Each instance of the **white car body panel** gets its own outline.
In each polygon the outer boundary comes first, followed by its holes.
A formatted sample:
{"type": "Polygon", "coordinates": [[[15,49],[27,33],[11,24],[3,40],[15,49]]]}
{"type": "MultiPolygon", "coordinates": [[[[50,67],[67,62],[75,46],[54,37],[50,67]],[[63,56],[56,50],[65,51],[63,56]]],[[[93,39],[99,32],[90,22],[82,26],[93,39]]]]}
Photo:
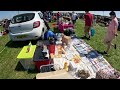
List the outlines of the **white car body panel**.
{"type": "Polygon", "coordinates": [[[10,39],[13,41],[20,41],[31,40],[35,40],[41,37],[42,36],[44,36],[44,34],[47,29],[47,28],[44,23],[43,18],[42,20],[38,14],[40,12],[32,12],[36,14],[35,15],[33,19],[32,20],[20,23],[11,24],[13,23],[11,23],[9,27],[10,30],[9,35],[10,39]],[[40,21],[40,26],[36,28],[33,28],[33,23],[37,21],[40,21]],[[44,28],[44,32],[43,30],[44,28]]]}

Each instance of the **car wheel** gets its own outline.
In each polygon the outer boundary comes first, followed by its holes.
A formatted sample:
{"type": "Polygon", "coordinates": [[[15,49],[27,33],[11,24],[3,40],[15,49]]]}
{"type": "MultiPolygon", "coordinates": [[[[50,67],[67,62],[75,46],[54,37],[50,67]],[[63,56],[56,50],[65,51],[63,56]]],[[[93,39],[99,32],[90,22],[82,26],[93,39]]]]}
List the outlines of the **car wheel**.
{"type": "Polygon", "coordinates": [[[44,32],[45,32],[43,27],[41,37],[38,39],[43,40],[44,40],[44,32]]]}

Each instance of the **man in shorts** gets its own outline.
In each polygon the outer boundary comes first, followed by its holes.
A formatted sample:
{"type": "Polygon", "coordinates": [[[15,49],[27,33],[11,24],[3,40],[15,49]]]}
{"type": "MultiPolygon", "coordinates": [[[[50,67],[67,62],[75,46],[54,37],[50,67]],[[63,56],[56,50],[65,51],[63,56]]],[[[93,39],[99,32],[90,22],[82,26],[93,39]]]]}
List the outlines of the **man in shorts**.
{"type": "Polygon", "coordinates": [[[84,38],[87,38],[87,33],[88,35],[88,40],[90,40],[90,33],[89,33],[91,28],[93,24],[93,14],[89,13],[89,11],[84,11],[86,12],[84,16],[85,22],[84,33],[84,35],[85,33],[84,38]]]}

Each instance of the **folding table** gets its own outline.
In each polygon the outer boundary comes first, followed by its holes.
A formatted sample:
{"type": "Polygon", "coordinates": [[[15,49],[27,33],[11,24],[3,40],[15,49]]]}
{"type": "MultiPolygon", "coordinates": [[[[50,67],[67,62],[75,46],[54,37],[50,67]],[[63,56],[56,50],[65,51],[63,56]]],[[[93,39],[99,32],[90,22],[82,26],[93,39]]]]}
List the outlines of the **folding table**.
{"type": "Polygon", "coordinates": [[[34,68],[33,58],[35,50],[36,50],[36,45],[32,45],[30,49],[30,52],[27,53],[27,50],[28,46],[24,46],[18,55],[17,58],[18,59],[20,60],[20,64],[21,63],[25,70],[32,69],[34,68]]]}

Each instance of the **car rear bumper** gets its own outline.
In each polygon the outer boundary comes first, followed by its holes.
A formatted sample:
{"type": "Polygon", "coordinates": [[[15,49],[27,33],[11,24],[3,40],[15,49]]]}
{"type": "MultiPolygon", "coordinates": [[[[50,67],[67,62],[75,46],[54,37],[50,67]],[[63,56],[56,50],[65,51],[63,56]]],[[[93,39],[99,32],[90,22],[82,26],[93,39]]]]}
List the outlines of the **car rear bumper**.
{"type": "Polygon", "coordinates": [[[10,32],[9,31],[9,36],[12,41],[22,41],[31,40],[35,40],[41,37],[42,33],[42,30],[37,31],[37,33],[34,29],[34,31],[27,32],[14,34],[10,32]]]}

